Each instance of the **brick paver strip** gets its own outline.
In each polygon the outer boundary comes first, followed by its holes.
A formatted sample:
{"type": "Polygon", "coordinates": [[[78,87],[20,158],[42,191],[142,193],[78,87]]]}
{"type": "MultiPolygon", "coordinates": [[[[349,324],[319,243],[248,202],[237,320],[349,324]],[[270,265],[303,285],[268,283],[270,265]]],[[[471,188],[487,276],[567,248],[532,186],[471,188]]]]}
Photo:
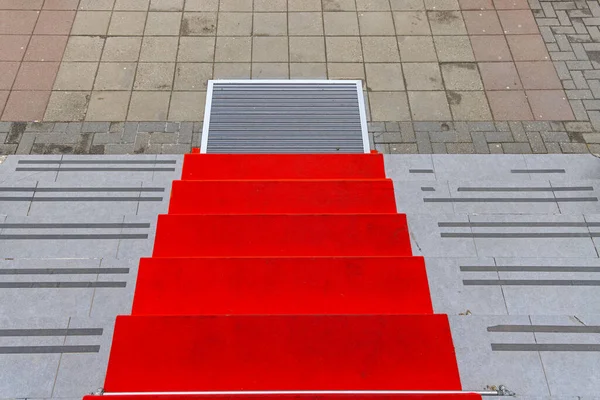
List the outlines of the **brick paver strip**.
{"type": "Polygon", "coordinates": [[[448,0],[443,2],[378,0],[369,2],[352,0],[276,1],[270,3],[263,0],[197,2],[192,0],[136,1],[49,0],[23,3],[7,0],[0,3],[0,75],[1,153],[155,153],[184,152],[199,144],[198,129],[189,136],[188,127],[201,126],[207,80],[214,78],[297,78],[364,79],[373,144],[383,152],[519,153],[600,152],[600,30],[600,7],[596,1],[497,1],[448,0]],[[137,129],[153,119],[166,127],[148,133],[137,129]]]}

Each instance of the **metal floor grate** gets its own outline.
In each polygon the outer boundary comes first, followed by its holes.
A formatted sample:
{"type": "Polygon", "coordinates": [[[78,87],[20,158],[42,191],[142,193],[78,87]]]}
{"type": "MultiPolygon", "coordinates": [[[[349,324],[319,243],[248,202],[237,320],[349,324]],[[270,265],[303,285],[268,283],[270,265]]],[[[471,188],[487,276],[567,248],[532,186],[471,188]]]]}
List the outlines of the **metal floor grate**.
{"type": "Polygon", "coordinates": [[[361,81],[309,80],[210,80],[208,84],[207,99],[204,120],[201,148],[201,153],[368,153],[369,147],[365,108],[361,81]]]}

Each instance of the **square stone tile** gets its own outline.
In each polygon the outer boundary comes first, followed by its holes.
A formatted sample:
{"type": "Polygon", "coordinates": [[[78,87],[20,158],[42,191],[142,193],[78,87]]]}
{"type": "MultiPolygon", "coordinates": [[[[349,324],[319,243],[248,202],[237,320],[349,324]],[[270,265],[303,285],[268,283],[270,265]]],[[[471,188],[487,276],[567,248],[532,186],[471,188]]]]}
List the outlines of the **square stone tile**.
{"type": "Polygon", "coordinates": [[[269,13],[254,13],[253,31],[253,35],[258,36],[286,36],[288,31],[287,28],[287,13],[279,12],[273,12],[269,13]]]}
{"type": "Polygon", "coordinates": [[[199,121],[203,120],[205,108],[206,92],[179,92],[175,91],[172,93],[169,110],[169,120],[176,121],[199,121]]]}
{"type": "Polygon", "coordinates": [[[82,36],[71,36],[67,43],[63,57],[63,61],[99,61],[105,41],[103,38],[91,36],[92,37],[82,36]]]}
{"type": "Polygon", "coordinates": [[[357,36],[359,35],[359,26],[356,12],[323,12],[325,35],[332,36],[348,36],[352,35],[357,36]]]}
{"type": "Polygon", "coordinates": [[[512,9],[514,9],[529,10],[530,8],[529,4],[527,0],[494,0],[494,5],[497,10],[512,9]]]}
{"type": "Polygon", "coordinates": [[[329,79],[342,79],[361,80],[365,80],[365,69],[363,63],[328,63],[327,66],[329,79]]]}
{"type": "Polygon", "coordinates": [[[147,14],[144,12],[113,12],[108,31],[108,35],[115,36],[138,36],[143,35],[147,14]]]}
{"type": "Polygon", "coordinates": [[[26,50],[30,37],[31,36],[17,35],[0,35],[0,61],[21,61],[26,50]]]}
{"type": "Polygon", "coordinates": [[[212,36],[216,35],[217,25],[217,13],[213,12],[184,12],[181,27],[181,36],[212,36]]]}
{"type": "Polygon", "coordinates": [[[468,36],[434,36],[434,42],[439,62],[469,62],[475,60],[470,41],[468,36]]]}
{"type": "Polygon", "coordinates": [[[251,62],[251,57],[252,45],[250,37],[217,37],[215,59],[216,62],[251,62]]]}
{"type": "Polygon", "coordinates": [[[436,53],[433,42],[433,38],[430,36],[398,36],[398,42],[400,53],[400,57],[402,61],[409,61],[413,62],[418,61],[437,61],[436,53]]]}
{"type": "Polygon", "coordinates": [[[147,11],[149,8],[150,0],[117,0],[114,4],[114,10],[140,11],[147,11]]]}
{"type": "Polygon", "coordinates": [[[52,91],[44,117],[45,120],[50,121],[82,121],[85,116],[90,96],[88,91],[52,91]]]}
{"type": "Polygon", "coordinates": [[[11,89],[16,76],[20,66],[20,63],[16,62],[0,62],[0,71],[3,71],[0,75],[0,90],[9,90],[11,89]]]}
{"type": "Polygon", "coordinates": [[[446,90],[462,91],[467,90],[483,90],[483,85],[479,73],[477,63],[446,63],[441,64],[441,68],[446,90]]]}
{"type": "Polygon", "coordinates": [[[459,5],[462,10],[493,10],[494,6],[491,0],[459,0],[459,5]]]}
{"type": "Polygon", "coordinates": [[[149,12],[147,18],[144,33],[144,35],[167,36],[178,36],[180,33],[180,29],[182,17],[182,13],[178,12],[149,12]]]}
{"type": "Polygon", "coordinates": [[[278,12],[276,11],[286,12],[288,8],[287,5],[287,0],[254,0],[254,12],[278,12]]]}
{"type": "Polygon", "coordinates": [[[365,62],[399,62],[400,60],[397,41],[396,37],[362,37],[362,45],[364,58],[365,62]]]}
{"type": "Polygon", "coordinates": [[[131,90],[133,87],[137,64],[135,63],[106,63],[102,62],[99,66],[98,71],[94,85],[94,90],[100,91],[131,90]]]}
{"type": "Polygon", "coordinates": [[[393,12],[393,17],[397,36],[398,35],[430,35],[431,33],[426,13],[423,11],[401,11],[399,12],[393,12]]]}
{"type": "Polygon", "coordinates": [[[447,90],[447,97],[454,120],[461,121],[488,121],[492,120],[492,116],[485,93],[482,91],[455,91],[447,90]]]}
{"type": "Polygon", "coordinates": [[[324,38],[321,37],[289,37],[290,57],[290,62],[326,62],[324,38]]]}
{"type": "Polygon", "coordinates": [[[218,22],[217,35],[222,36],[250,36],[252,33],[252,27],[253,23],[252,18],[252,13],[235,13],[221,12],[218,16],[218,22]]]}
{"type": "Polygon", "coordinates": [[[403,69],[407,87],[408,90],[442,90],[444,89],[438,63],[403,63],[403,69]]]}
{"type": "Polygon", "coordinates": [[[127,119],[133,121],[162,121],[167,120],[170,97],[171,93],[164,91],[133,91],[131,98],[127,119]]]}
{"type": "Polygon", "coordinates": [[[369,100],[371,111],[371,116],[373,121],[410,121],[410,115],[406,93],[407,92],[371,92],[369,95],[369,100]]]}
{"type": "Polygon", "coordinates": [[[0,34],[30,35],[34,29],[38,16],[38,12],[34,11],[10,10],[0,10],[0,34]]]}
{"type": "Polygon", "coordinates": [[[185,2],[184,11],[218,11],[219,5],[219,0],[186,0],[185,2]]]}
{"type": "Polygon", "coordinates": [[[425,9],[423,0],[390,0],[391,9],[394,11],[406,11],[423,10],[425,9]]]}
{"type": "Polygon", "coordinates": [[[446,92],[442,91],[409,91],[408,95],[411,113],[413,121],[444,121],[451,120],[450,110],[446,96],[446,92]]]}
{"type": "Polygon", "coordinates": [[[0,116],[2,116],[8,97],[10,93],[7,89],[6,91],[0,91],[0,116]]]}
{"type": "Polygon", "coordinates": [[[61,61],[64,53],[68,38],[67,36],[40,36],[34,35],[31,39],[24,57],[24,61],[61,61]]]}
{"type": "Polygon", "coordinates": [[[440,11],[449,10],[460,10],[459,4],[457,0],[425,0],[425,8],[428,10],[440,11]]]}
{"type": "Polygon", "coordinates": [[[182,62],[211,62],[214,60],[215,48],[215,37],[180,37],[179,44],[179,50],[177,56],[177,61],[182,62]]]}
{"type": "Polygon", "coordinates": [[[460,11],[428,11],[427,14],[433,35],[463,35],[467,34],[466,28],[460,11]]]}
{"type": "Polygon", "coordinates": [[[517,90],[523,88],[516,69],[514,63],[510,62],[499,62],[495,63],[479,63],[479,67],[484,86],[486,90],[517,90]]]}
{"type": "Polygon", "coordinates": [[[514,59],[516,61],[546,61],[550,59],[544,42],[539,34],[535,34],[533,35],[507,35],[506,38],[514,59]]]}
{"type": "MultiPolygon", "coordinates": [[[[145,36],[143,40],[139,57],[139,62],[174,62],[176,59],[178,44],[178,37],[159,37],[145,36]]],[[[135,59],[131,60],[129,59],[116,60],[119,61],[135,61],[135,59]]],[[[140,40],[137,38],[130,38],[134,40],[140,40]]]]}
{"type": "Polygon", "coordinates": [[[239,12],[243,11],[250,12],[252,11],[253,4],[253,0],[220,0],[220,11],[230,11],[239,12]]]}
{"type": "Polygon", "coordinates": [[[322,13],[318,12],[290,12],[288,15],[288,27],[290,36],[323,36],[323,24],[322,13]]]}
{"type": "Polygon", "coordinates": [[[147,90],[156,91],[163,90],[170,91],[173,87],[173,83],[175,67],[175,63],[139,63],[138,65],[133,90],[147,90]]]}
{"type": "Polygon", "coordinates": [[[38,121],[43,119],[50,95],[50,91],[19,91],[13,90],[10,94],[6,103],[2,117],[2,121],[38,121]]]}
{"type": "Polygon", "coordinates": [[[512,61],[511,53],[508,47],[505,37],[502,35],[494,35],[490,36],[470,36],[472,46],[476,61],[512,61]]]}
{"type": "Polygon", "coordinates": [[[358,13],[360,28],[360,34],[363,36],[395,36],[395,29],[392,17],[392,13],[388,11],[389,12],[362,12],[358,13]]]}
{"type": "Polygon", "coordinates": [[[56,90],[87,91],[92,90],[98,66],[98,63],[94,62],[63,62],[60,66],[53,88],[56,90]]]}
{"type": "Polygon", "coordinates": [[[495,11],[462,11],[463,17],[469,35],[499,35],[503,34],[503,31],[495,11]]]}
{"type": "Polygon", "coordinates": [[[574,116],[567,98],[563,90],[527,90],[526,94],[533,113],[533,117],[537,120],[573,120],[574,116]]]}
{"type": "Polygon", "coordinates": [[[369,91],[398,91],[405,90],[401,63],[386,63],[384,64],[368,63],[365,65],[367,81],[367,87],[369,91]]]}
{"type": "Polygon", "coordinates": [[[390,11],[390,5],[388,1],[383,0],[356,0],[357,11],[390,11]]]}
{"type": "Polygon", "coordinates": [[[321,11],[322,9],[321,0],[288,0],[288,11],[321,11]]]}
{"type": "Polygon", "coordinates": [[[207,81],[212,79],[213,69],[212,63],[178,63],[175,72],[175,81],[174,90],[183,91],[187,90],[192,91],[205,91],[207,87],[207,81]]]}
{"type": "Polygon", "coordinates": [[[505,121],[522,120],[532,120],[533,118],[524,91],[488,91],[487,95],[490,107],[492,111],[495,120],[505,121]]]}
{"type": "Polygon", "coordinates": [[[356,11],[356,4],[354,0],[323,0],[323,11],[356,11]]]}
{"type": "Polygon", "coordinates": [[[360,37],[326,37],[326,42],[327,62],[362,62],[363,60],[360,37]]]}
{"type": "Polygon", "coordinates": [[[184,0],[151,0],[150,5],[150,11],[183,11],[184,0]]]}
{"type": "Polygon", "coordinates": [[[76,10],[78,6],[79,0],[46,0],[43,5],[43,9],[56,10],[76,10]]]}
{"type": "Polygon", "coordinates": [[[509,35],[526,34],[535,34],[539,32],[534,18],[530,10],[502,10],[497,12],[505,34],[509,35]]]}
{"type": "Polygon", "coordinates": [[[106,35],[111,17],[111,11],[79,11],[76,15],[71,31],[70,35],[106,35]]]}
{"type": "MultiPolygon", "coordinates": [[[[102,10],[107,11],[113,9],[116,0],[80,0],[78,10],[102,10]]],[[[135,2],[135,0],[131,0],[129,1],[135,2]]]]}
{"type": "Polygon", "coordinates": [[[252,62],[287,62],[289,59],[288,37],[253,37],[252,58],[252,62]]]}
{"type": "Polygon", "coordinates": [[[123,121],[126,119],[131,93],[130,91],[93,91],[90,100],[85,118],[86,121],[123,121]]]}
{"type": "Polygon", "coordinates": [[[251,73],[251,63],[214,63],[214,74],[213,79],[250,79],[251,73]]]}
{"type": "Polygon", "coordinates": [[[526,89],[562,89],[562,84],[558,77],[552,61],[531,61],[529,62],[516,62],[516,67],[523,86],[526,89]]]}
{"type": "MultiPolygon", "coordinates": [[[[40,12],[34,31],[34,34],[45,35],[69,35],[75,16],[75,11],[59,11],[45,10],[40,12]]],[[[19,31],[14,33],[20,33],[19,31]]]]}
{"type": "Polygon", "coordinates": [[[59,65],[59,62],[23,62],[21,65],[13,86],[13,90],[51,90],[55,80],[59,65]]]}
{"type": "Polygon", "coordinates": [[[295,63],[291,62],[289,66],[290,72],[290,79],[327,79],[327,67],[326,63],[295,63]]]}
{"type": "Polygon", "coordinates": [[[252,63],[252,79],[289,79],[289,67],[287,63],[252,63]]]}

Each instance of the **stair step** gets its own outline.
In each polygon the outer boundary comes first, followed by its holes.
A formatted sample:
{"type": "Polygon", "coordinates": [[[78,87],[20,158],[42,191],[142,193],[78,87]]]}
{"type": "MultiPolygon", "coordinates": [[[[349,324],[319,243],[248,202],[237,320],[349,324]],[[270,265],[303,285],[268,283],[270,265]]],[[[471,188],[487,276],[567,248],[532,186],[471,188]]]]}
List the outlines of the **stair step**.
{"type": "Polygon", "coordinates": [[[121,316],[117,318],[104,389],[108,392],[169,391],[340,390],[461,390],[461,385],[447,315],[322,315],[286,316],[254,315],[250,316],[121,316]]]}
{"type": "Polygon", "coordinates": [[[153,257],[237,257],[320,256],[412,256],[405,214],[330,214],[296,215],[159,215],[153,257]]]}
{"type": "Polygon", "coordinates": [[[274,181],[247,181],[174,181],[172,186],[169,214],[250,214],[254,213],[267,214],[297,213],[395,213],[396,209],[393,184],[392,180],[296,180],[274,181]]]}
{"type": "Polygon", "coordinates": [[[385,178],[383,158],[381,154],[246,154],[186,154],[184,159],[182,180],[229,180],[252,179],[381,179],[385,178]]]}
{"type": "MultiPolygon", "coordinates": [[[[474,393],[459,393],[405,394],[371,394],[367,393],[341,394],[290,394],[284,393],[246,394],[242,393],[230,394],[171,394],[167,396],[163,395],[110,395],[111,399],[118,400],[164,400],[168,397],[168,400],[272,400],[482,400],[481,395],[474,393]]],[[[84,396],[83,400],[97,400],[97,396],[84,396]]]]}
{"type": "Polygon", "coordinates": [[[136,285],[132,315],[212,315],[281,314],[432,314],[432,308],[424,261],[422,257],[386,257],[358,258],[325,257],[317,258],[141,258],[136,285]]]}

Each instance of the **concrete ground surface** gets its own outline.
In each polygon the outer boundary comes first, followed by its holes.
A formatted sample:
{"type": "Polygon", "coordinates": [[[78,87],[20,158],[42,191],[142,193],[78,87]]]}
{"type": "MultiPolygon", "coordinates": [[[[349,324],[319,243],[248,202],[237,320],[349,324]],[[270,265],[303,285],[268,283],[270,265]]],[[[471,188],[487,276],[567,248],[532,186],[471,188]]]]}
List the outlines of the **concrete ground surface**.
{"type": "Polygon", "coordinates": [[[0,154],[102,153],[185,153],[190,146],[184,125],[202,122],[208,79],[363,79],[370,129],[381,152],[398,153],[600,153],[600,6],[597,0],[489,0],[0,0],[0,120],[5,122],[0,131],[0,154]],[[126,131],[125,123],[171,122],[174,130],[126,131]],[[79,122],[115,124],[113,128],[90,130],[79,122]]]}
{"type": "MultiPolygon", "coordinates": [[[[394,180],[398,211],[407,213],[414,254],[424,255],[435,312],[449,315],[463,387],[472,390],[503,384],[523,399],[598,399],[600,376],[600,260],[598,255],[600,230],[600,160],[590,155],[387,155],[385,161],[387,176],[394,180]]],[[[139,257],[150,256],[157,214],[167,212],[171,180],[180,177],[182,156],[147,155],[125,156],[8,156],[0,165],[0,325],[0,399],[31,398],[79,398],[102,387],[115,315],[130,313],[139,257]],[[54,346],[49,354],[31,354],[28,346],[54,346]],[[53,239],[51,234],[73,234],[72,239],[53,239]],[[94,234],[93,241],[76,236],[94,234]],[[6,329],[19,330],[8,335],[6,329]]]]}

